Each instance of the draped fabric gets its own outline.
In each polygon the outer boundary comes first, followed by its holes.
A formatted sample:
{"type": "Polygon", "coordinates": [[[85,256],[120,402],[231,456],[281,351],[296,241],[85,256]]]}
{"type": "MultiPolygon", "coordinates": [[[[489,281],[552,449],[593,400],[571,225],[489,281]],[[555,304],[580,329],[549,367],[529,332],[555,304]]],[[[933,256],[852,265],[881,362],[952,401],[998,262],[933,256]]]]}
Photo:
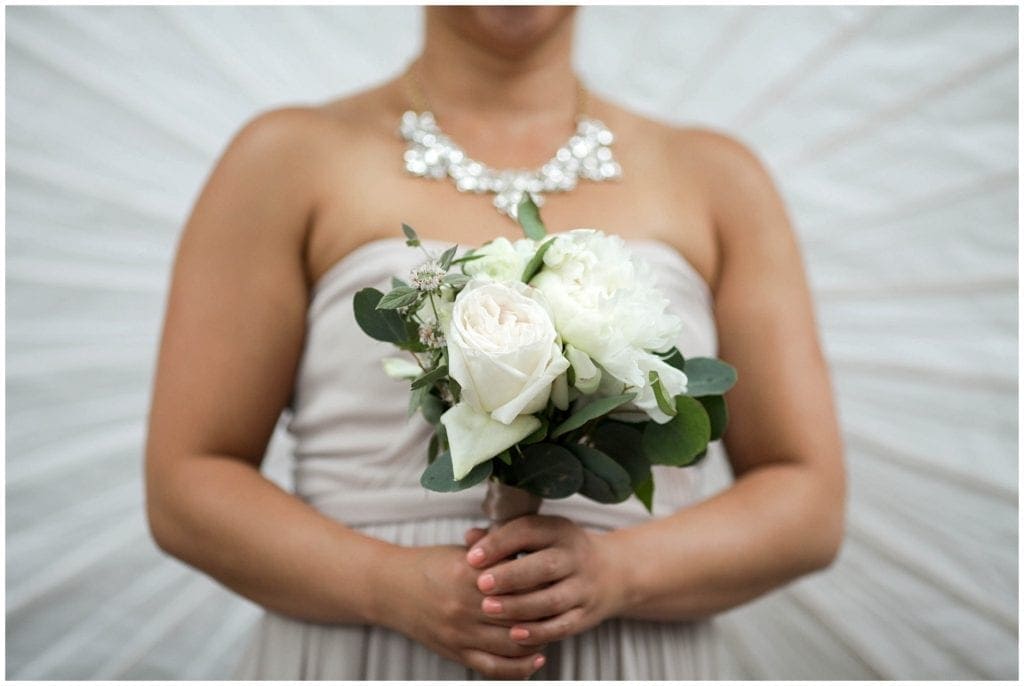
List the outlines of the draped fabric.
{"type": "MultiPolygon", "coordinates": [[[[1017,674],[1017,8],[1011,7],[586,7],[578,17],[576,65],[591,90],[650,116],[684,126],[716,127],[749,144],[774,174],[801,244],[839,407],[851,481],[847,537],[836,565],[716,619],[720,674],[763,679],[1014,678],[1017,674]]],[[[7,677],[22,679],[218,678],[228,675],[262,610],[154,548],[145,525],[141,476],[144,427],[171,259],[183,221],[211,166],[233,132],[255,113],[278,105],[320,101],[369,86],[398,73],[420,48],[421,11],[403,7],[13,7],[7,10],[7,491],[7,677]]],[[[282,423],[268,450],[267,474],[290,486],[290,440],[282,423]]],[[[727,485],[723,461],[708,464],[709,492],[727,485]]]]}

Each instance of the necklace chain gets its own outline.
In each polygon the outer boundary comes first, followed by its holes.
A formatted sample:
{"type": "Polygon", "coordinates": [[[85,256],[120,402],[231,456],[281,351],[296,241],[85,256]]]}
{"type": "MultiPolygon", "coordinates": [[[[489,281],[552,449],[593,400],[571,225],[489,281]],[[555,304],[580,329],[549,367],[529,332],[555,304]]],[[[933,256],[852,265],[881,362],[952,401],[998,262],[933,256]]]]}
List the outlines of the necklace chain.
{"type": "Polygon", "coordinates": [[[406,170],[416,176],[437,179],[450,177],[460,192],[495,193],[493,204],[499,212],[514,218],[523,194],[528,192],[537,206],[544,205],[543,193],[564,192],[574,189],[580,178],[593,181],[615,180],[621,177],[621,168],[609,148],[615,139],[612,132],[601,122],[586,115],[588,103],[587,91],[577,78],[576,132],[556,153],[550,160],[537,169],[493,169],[471,158],[440,129],[430,108],[414,63],[406,73],[406,81],[413,109],[404,112],[398,132],[409,143],[404,156],[406,170]]]}

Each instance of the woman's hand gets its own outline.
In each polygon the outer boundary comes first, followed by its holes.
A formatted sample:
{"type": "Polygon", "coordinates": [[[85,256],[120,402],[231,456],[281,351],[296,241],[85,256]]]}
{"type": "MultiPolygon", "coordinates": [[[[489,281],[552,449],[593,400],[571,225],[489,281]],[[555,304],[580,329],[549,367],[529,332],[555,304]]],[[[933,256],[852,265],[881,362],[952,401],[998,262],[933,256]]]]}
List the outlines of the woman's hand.
{"type": "Polygon", "coordinates": [[[535,646],[560,640],[584,631],[617,614],[624,601],[618,562],[604,538],[588,532],[564,517],[533,515],[517,518],[488,533],[476,528],[467,532],[466,539],[471,548],[465,560],[477,570],[476,588],[486,595],[480,602],[479,609],[488,617],[508,623],[507,636],[521,646],[535,646]],[[519,559],[506,559],[522,551],[533,551],[519,559]]]}
{"type": "Polygon", "coordinates": [[[466,563],[466,549],[459,546],[429,546],[403,549],[402,557],[392,568],[397,574],[385,587],[398,590],[382,600],[380,623],[401,632],[444,657],[458,662],[491,679],[526,679],[543,665],[542,641],[520,646],[508,636],[510,623],[491,617],[481,611],[482,593],[476,588],[477,572],[466,563]]]}

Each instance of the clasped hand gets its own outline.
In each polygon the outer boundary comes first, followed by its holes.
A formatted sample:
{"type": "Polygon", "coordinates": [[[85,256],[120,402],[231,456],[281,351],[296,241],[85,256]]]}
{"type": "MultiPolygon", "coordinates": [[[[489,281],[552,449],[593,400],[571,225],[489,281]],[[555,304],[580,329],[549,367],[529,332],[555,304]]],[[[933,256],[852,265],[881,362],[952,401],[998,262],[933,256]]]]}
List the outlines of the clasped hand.
{"type": "Polygon", "coordinates": [[[476,580],[477,587],[484,595],[480,608],[487,616],[509,623],[508,636],[514,643],[524,646],[540,646],[561,640],[586,630],[617,613],[621,602],[615,564],[604,540],[563,517],[532,515],[517,518],[490,532],[480,529],[471,529],[465,534],[469,549],[465,559],[472,567],[481,570],[476,580]],[[516,559],[515,555],[521,552],[529,553],[516,559]]]}

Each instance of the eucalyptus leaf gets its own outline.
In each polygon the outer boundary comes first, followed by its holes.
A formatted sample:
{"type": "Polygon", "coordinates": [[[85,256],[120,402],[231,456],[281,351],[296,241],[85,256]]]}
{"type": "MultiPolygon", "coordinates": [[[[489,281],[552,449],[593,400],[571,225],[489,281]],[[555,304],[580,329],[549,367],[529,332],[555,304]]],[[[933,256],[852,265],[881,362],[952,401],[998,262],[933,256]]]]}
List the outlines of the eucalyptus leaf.
{"type": "Polygon", "coordinates": [[[710,440],[712,441],[720,439],[724,433],[728,423],[728,413],[726,401],[722,395],[710,395],[697,398],[703,406],[709,417],[711,425],[711,433],[710,440]]]}
{"type": "Polygon", "coordinates": [[[544,255],[556,239],[552,237],[541,244],[533,256],[525,266],[521,279],[522,282],[527,283],[540,271],[543,265],[543,259],[544,255]]]}
{"type": "Polygon", "coordinates": [[[538,209],[529,192],[524,192],[521,200],[517,207],[516,216],[518,222],[522,228],[526,237],[535,240],[540,240],[544,238],[547,233],[546,229],[540,218],[538,209]]]}
{"type": "Polygon", "coordinates": [[[612,420],[601,421],[591,434],[590,443],[622,466],[629,475],[631,484],[634,489],[651,478],[651,466],[642,449],[642,432],[633,425],[612,420]]]}
{"type": "Polygon", "coordinates": [[[448,373],[448,366],[440,366],[422,375],[413,381],[410,388],[413,390],[431,386],[438,380],[444,378],[448,373]]]}
{"type": "Polygon", "coordinates": [[[439,259],[439,262],[442,269],[447,270],[451,265],[458,247],[457,243],[444,251],[439,259]]]}
{"type": "Polygon", "coordinates": [[[598,449],[580,444],[575,444],[568,447],[579,459],[583,469],[583,482],[579,494],[601,503],[618,503],[628,499],[632,492],[630,476],[622,466],[598,449]]]}
{"type": "Polygon", "coordinates": [[[408,286],[399,286],[394,288],[381,298],[376,307],[379,310],[392,310],[412,304],[420,295],[420,291],[408,286]]]}
{"type": "Polygon", "coordinates": [[[583,484],[583,469],[579,460],[566,448],[556,444],[543,442],[527,446],[522,449],[522,458],[513,460],[510,470],[513,480],[512,485],[542,497],[554,499],[567,497],[577,492],[583,484]]]}
{"type": "Polygon", "coordinates": [[[685,395],[692,397],[697,397],[713,395],[721,395],[728,391],[736,383],[737,377],[736,370],[730,365],[720,360],[713,358],[700,357],[686,360],[687,389],[685,395]]]}
{"type": "Polygon", "coordinates": [[[642,442],[644,454],[652,464],[661,464],[675,466],[687,466],[693,463],[697,457],[707,446],[711,431],[710,419],[700,402],[687,396],[676,396],[677,414],[666,424],[651,423],[644,431],[642,442]]]}
{"type": "Polygon", "coordinates": [[[669,397],[660,380],[660,377],[656,371],[649,372],[649,378],[656,401],[659,408],[663,413],[671,417],[677,413],[673,403],[669,397]]]}
{"type": "Polygon", "coordinates": [[[428,446],[427,458],[428,460],[428,465],[434,462],[440,450],[439,434],[435,431],[431,436],[428,446]]]}
{"type": "Polygon", "coordinates": [[[439,423],[441,415],[446,409],[442,400],[432,393],[428,393],[423,396],[421,404],[421,411],[425,420],[429,423],[435,425],[439,423]]]}
{"type": "Polygon", "coordinates": [[[415,231],[411,227],[404,223],[402,223],[402,230],[407,239],[406,244],[412,247],[419,247],[420,241],[415,231]]]}
{"type": "Polygon", "coordinates": [[[408,417],[412,417],[420,408],[423,401],[430,390],[424,386],[411,391],[408,408],[408,417]]]}
{"type": "Polygon", "coordinates": [[[392,288],[403,287],[408,287],[408,283],[397,277],[393,276],[391,280],[392,288]]]}
{"type": "Polygon", "coordinates": [[[607,414],[622,405],[634,399],[636,395],[634,392],[625,394],[600,398],[589,403],[571,416],[551,432],[550,437],[555,438],[582,426],[591,420],[607,414]]]}
{"type": "Polygon", "coordinates": [[[378,310],[377,305],[384,296],[379,290],[372,288],[364,288],[357,292],[353,299],[354,312],[357,323],[363,331],[373,339],[398,345],[406,345],[409,341],[407,325],[394,310],[378,310]]]}
{"type": "Polygon", "coordinates": [[[443,279],[443,283],[450,285],[457,289],[464,287],[471,278],[467,275],[455,272],[447,274],[443,279]]]}
{"type": "Polygon", "coordinates": [[[634,493],[643,504],[649,513],[653,514],[653,500],[654,484],[653,475],[639,485],[634,487],[634,493]]]}
{"type": "Polygon", "coordinates": [[[421,476],[420,482],[423,487],[436,492],[454,492],[464,490],[476,485],[488,477],[493,471],[492,461],[488,460],[474,467],[467,476],[460,480],[455,480],[450,453],[446,450],[437,456],[435,460],[428,465],[421,476]]]}
{"type": "Polygon", "coordinates": [[[521,441],[522,444],[531,444],[536,443],[546,438],[549,426],[549,420],[545,417],[542,416],[538,418],[541,420],[541,425],[538,429],[521,441]]]}
{"type": "Polygon", "coordinates": [[[662,353],[658,353],[664,362],[680,370],[685,372],[685,362],[684,358],[680,352],[676,347],[672,347],[667,351],[662,353]]]}

